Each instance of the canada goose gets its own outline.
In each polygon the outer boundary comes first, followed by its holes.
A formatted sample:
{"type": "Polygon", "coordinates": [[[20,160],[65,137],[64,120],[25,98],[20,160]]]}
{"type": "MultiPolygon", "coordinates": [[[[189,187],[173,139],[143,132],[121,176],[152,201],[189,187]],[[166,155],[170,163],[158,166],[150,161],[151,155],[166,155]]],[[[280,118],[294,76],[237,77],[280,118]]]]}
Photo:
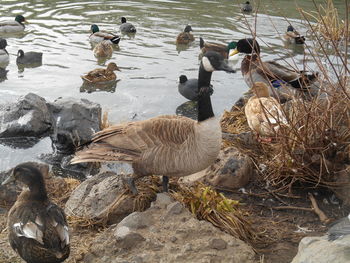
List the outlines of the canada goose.
{"type": "Polygon", "coordinates": [[[260,58],[260,47],[257,41],[250,38],[246,39],[242,39],[238,41],[236,49],[230,53],[230,56],[240,53],[245,53],[246,55],[241,63],[241,71],[247,85],[251,88],[256,81],[265,82],[268,86],[270,95],[282,101],[287,100],[294,96],[298,90],[307,90],[310,84],[314,82],[317,78],[317,73],[311,73],[303,71],[295,71],[294,69],[290,69],[273,61],[262,61],[260,58]]]}
{"type": "Polygon", "coordinates": [[[117,35],[113,33],[103,32],[100,31],[98,26],[96,24],[92,24],[94,25],[91,25],[91,30],[92,34],[89,37],[90,42],[97,43],[101,42],[105,40],[110,42],[110,44],[114,44],[118,45],[120,41],[120,36],[117,35]]]}
{"type": "Polygon", "coordinates": [[[202,54],[204,54],[208,51],[215,51],[219,53],[223,56],[224,59],[228,59],[229,58],[229,54],[236,48],[237,44],[237,42],[232,41],[227,44],[227,45],[219,43],[205,42],[201,36],[200,39],[200,47],[202,54]]]}
{"type": "Polygon", "coordinates": [[[22,23],[25,22],[25,18],[21,15],[17,15],[13,21],[6,21],[0,22],[0,32],[3,33],[12,33],[24,31],[25,27],[26,26],[22,23]]]}
{"type": "Polygon", "coordinates": [[[6,49],[7,43],[6,39],[0,38],[0,64],[8,64],[9,62],[9,55],[6,49]]]}
{"type": "Polygon", "coordinates": [[[96,45],[93,51],[95,56],[98,57],[111,57],[113,52],[113,50],[112,46],[109,41],[104,40],[96,45]]]}
{"type": "Polygon", "coordinates": [[[188,44],[194,41],[194,36],[189,32],[193,31],[191,26],[189,25],[187,25],[184,30],[183,32],[179,33],[176,40],[176,44],[188,44]]]}
{"type": "Polygon", "coordinates": [[[106,69],[100,68],[93,70],[82,76],[81,77],[81,78],[89,83],[104,83],[114,81],[116,80],[116,75],[113,71],[118,70],[116,71],[120,71],[120,70],[116,64],[117,63],[112,62],[108,64],[106,69]]]}
{"type": "Polygon", "coordinates": [[[136,33],[136,29],[134,25],[128,22],[127,21],[125,17],[121,17],[121,21],[120,30],[122,33],[136,33]]]}
{"type": "Polygon", "coordinates": [[[24,163],[15,167],[10,176],[1,184],[3,185],[15,181],[24,184],[26,187],[18,197],[17,200],[10,210],[8,216],[8,222],[7,226],[9,233],[8,237],[11,247],[28,263],[56,263],[63,262],[69,255],[70,251],[68,225],[63,210],[49,200],[46,191],[44,179],[42,173],[32,164],[24,163]]]}
{"type": "Polygon", "coordinates": [[[7,72],[9,71],[5,69],[0,67],[0,82],[4,81],[7,77],[7,72]]]}
{"type": "Polygon", "coordinates": [[[251,5],[249,1],[247,1],[243,4],[241,4],[241,11],[246,12],[248,13],[253,11],[252,5],[251,5]]]}
{"type": "Polygon", "coordinates": [[[295,30],[293,26],[289,25],[287,29],[287,31],[283,36],[286,41],[293,44],[304,44],[305,42],[305,37],[301,35],[295,30]]]}
{"type": "Polygon", "coordinates": [[[23,50],[18,50],[16,62],[18,64],[24,64],[22,65],[31,64],[37,64],[42,63],[42,57],[43,53],[39,52],[28,52],[24,53],[23,50]]]}
{"type": "Polygon", "coordinates": [[[249,98],[249,99],[245,106],[245,113],[249,127],[257,133],[258,138],[260,138],[269,137],[264,141],[271,141],[271,137],[277,134],[282,124],[287,125],[287,120],[284,114],[281,106],[275,98],[270,97],[267,85],[262,82],[256,82],[253,86],[253,91],[255,95],[249,98]]]}
{"type": "Polygon", "coordinates": [[[349,235],[350,233],[350,213],[348,216],[340,219],[332,223],[328,231],[328,239],[329,241],[333,241],[345,235],[349,235]]]}
{"type": "Polygon", "coordinates": [[[92,140],[87,147],[77,152],[71,162],[72,164],[84,162],[127,162],[131,163],[134,171],[134,176],[127,179],[126,181],[133,193],[137,195],[137,190],[135,186],[134,180],[141,177],[151,175],[163,175],[163,189],[167,192],[167,176],[179,177],[195,173],[204,169],[210,165],[216,158],[219,152],[221,143],[221,128],[219,118],[215,118],[212,107],[209,89],[212,72],[216,70],[222,70],[228,72],[235,72],[227,64],[219,53],[211,51],[205,54],[200,63],[198,81],[198,88],[200,96],[198,100],[198,122],[186,117],[167,115],[155,117],[147,120],[126,123],[110,127],[95,134],[92,140]]]}
{"type": "MultiPolygon", "coordinates": [[[[198,79],[188,79],[187,76],[183,75],[182,74],[179,78],[178,90],[180,94],[186,98],[187,99],[193,101],[197,101],[199,96],[198,95],[198,79]]],[[[213,92],[212,86],[211,84],[209,92],[211,96],[213,92]]]]}

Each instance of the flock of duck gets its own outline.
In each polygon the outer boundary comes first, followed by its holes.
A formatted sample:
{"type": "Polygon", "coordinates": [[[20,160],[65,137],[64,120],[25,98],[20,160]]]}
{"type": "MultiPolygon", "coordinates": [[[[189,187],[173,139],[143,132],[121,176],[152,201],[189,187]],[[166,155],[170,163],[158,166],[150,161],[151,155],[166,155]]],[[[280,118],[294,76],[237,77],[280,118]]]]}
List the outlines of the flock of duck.
{"type": "MultiPolygon", "coordinates": [[[[241,63],[241,71],[246,82],[255,94],[246,102],[245,113],[250,127],[264,141],[270,142],[272,137],[276,135],[281,124],[289,125],[280,104],[303,91],[318,77],[316,73],[293,70],[273,62],[260,60],[260,46],[256,39],[247,38],[230,42],[226,45],[206,42],[200,37],[200,45],[202,56],[199,68],[198,79],[189,79],[184,75],[180,76],[179,92],[188,99],[197,101],[198,121],[182,116],[164,115],[145,120],[114,125],[96,133],[90,142],[78,149],[71,161],[71,165],[86,162],[126,162],[132,164],[134,175],[123,179],[133,194],[137,195],[138,191],[135,185],[135,180],[148,175],[163,175],[163,191],[168,190],[168,176],[177,177],[189,175],[205,169],[216,160],[221,147],[222,131],[221,133],[220,119],[214,116],[211,100],[213,88],[210,82],[213,71],[235,72],[227,62],[238,53],[244,53],[245,56],[241,63]]],[[[70,254],[68,225],[63,210],[49,200],[46,192],[43,174],[33,165],[25,163],[14,168],[11,174],[2,184],[18,181],[26,186],[9,212],[8,219],[9,240],[12,248],[28,263],[54,263],[64,261],[70,254]]],[[[96,43],[94,50],[95,56],[109,56],[113,49],[113,45],[118,45],[120,38],[117,34],[101,32],[97,25],[91,25],[90,41],[96,43]]],[[[83,76],[84,81],[94,83],[116,79],[113,71],[120,69],[113,61],[104,69],[98,69],[83,76]]],[[[0,32],[14,32],[15,29],[24,31],[24,17],[17,16],[15,21],[0,23],[0,32]]],[[[177,36],[176,44],[189,44],[195,40],[189,25],[177,36]]],[[[286,39],[302,45],[306,39],[296,32],[293,27],[289,26],[285,35],[286,39]]],[[[135,27],[122,18],[121,32],[136,33],[135,27]]],[[[246,12],[251,12],[250,3],[246,2],[241,9],[246,12]]],[[[2,39],[0,43],[0,50],[6,52],[6,40],[2,39]]],[[[26,57],[26,53],[19,51],[18,58],[26,57]]]]}

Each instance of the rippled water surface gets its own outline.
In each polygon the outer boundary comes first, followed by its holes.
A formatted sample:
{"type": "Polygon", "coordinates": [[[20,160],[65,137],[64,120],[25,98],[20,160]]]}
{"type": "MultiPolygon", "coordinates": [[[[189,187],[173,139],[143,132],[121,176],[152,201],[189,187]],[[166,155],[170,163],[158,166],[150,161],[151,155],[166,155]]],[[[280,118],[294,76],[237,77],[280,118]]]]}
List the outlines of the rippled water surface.
{"type": "MultiPolygon", "coordinates": [[[[143,119],[162,114],[174,114],[177,107],[187,101],[177,92],[177,82],[179,75],[185,74],[189,77],[197,77],[198,71],[199,35],[208,41],[225,43],[251,35],[247,23],[253,25],[255,18],[250,15],[244,16],[240,11],[238,1],[227,0],[213,1],[160,1],[155,0],[133,1],[22,1],[2,0],[0,7],[0,21],[14,18],[18,14],[25,16],[28,22],[24,33],[17,35],[0,35],[7,38],[10,63],[7,67],[8,71],[7,80],[0,83],[0,102],[15,100],[18,96],[33,92],[51,101],[59,97],[85,98],[101,104],[104,110],[109,110],[109,119],[114,123],[132,119],[143,119]],[[106,61],[98,61],[94,56],[88,38],[91,23],[98,24],[101,30],[119,33],[119,23],[122,15],[137,27],[137,34],[133,37],[123,35],[118,49],[114,51],[112,58],[106,61]],[[97,67],[105,65],[112,61],[116,62],[123,70],[117,73],[119,80],[116,87],[105,91],[84,90],[80,75],[97,67]],[[43,65],[36,68],[25,68],[23,72],[16,67],[16,56],[18,49],[43,52],[43,65]],[[186,24],[191,24],[196,41],[186,49],[178,50],[175,44],[176,35],[182,31],[186,24]]],[[[285,46],[281,38],[288,24],[283,15],[302,33],[306,34],[306,28],[302,23],[294,1],[280,0],[276,1],[261,1],[256,30],[260,40],[264,59],[291,58],[300,66],[303,58],[303,50],[285,46]]],[[[222,72],[214,72],[212,80],[215,90],[212,98],[214,110],[217,115],[230,108],[238,97],[247,89],[239,70],[235,75],[222,72]]],[[[296,1],[300,6],[308,10],[314,9],[312,1],[296,1]]],[[[31,150],[43,152],[50,151],[50,144],[45,141],[36,146],[41,150],[31,150]]],[[[9,155],[14,150],[0,145],[0,158],[9,155]]],[[[342,1],[335,1],[336,6],[343,6],[342,1]]],[[[29,158],[32,154],[26,151],[22,154],[29,158]]],[[[10,165],[6,161],[0,170],[10,165]]],[[[235,67],[239,69],[239,62],[235,67]]]]}

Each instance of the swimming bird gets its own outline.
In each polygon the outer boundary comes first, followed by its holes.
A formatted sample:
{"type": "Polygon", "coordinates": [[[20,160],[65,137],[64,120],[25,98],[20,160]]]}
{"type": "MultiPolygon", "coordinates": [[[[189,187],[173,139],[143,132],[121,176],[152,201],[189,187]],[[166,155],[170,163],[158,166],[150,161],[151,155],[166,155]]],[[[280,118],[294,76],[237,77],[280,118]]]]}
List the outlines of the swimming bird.
{"type": "Polygon", "coordinates": [[[97,43],[101,42],[105,40],[110,42],[110,44],[114,44],[118,45],[120,41],[121,37],[113,33],[104,32],[100,31],[98,26],[96,24],[92,24],[94,25],[91,25],[91,30],[92,34],[89,37],[90,42],[97,43]]]}
{"type": "Polygon", "coordinates": [[[286,41],[293,44],[304,44],[305,42],[305,37],[299,34],[298,31],[295,30],[293,26],[289,25],[287,29],[287,31],[283,36],[286,41]]]}
{"type": "MultiPolygon", "coordinates": [[[[199,93],[198,86],[198,79],[188,79],[187,76],[183,75],[182,74],[179,78],[178,90],[180,94],[186,98],[187,99],[193,101],[197,101],[199,96],[198,91],[199,93]]],[[[211,96],[213,92],[212,86],[210,84],[209,91],[209,92],[211,96]]]]}
{"type": "Polygon", "coordinates": [[[112,46],[109,41],[104,40],[96,45],[93,51],[95,56],[98,57],[111,57],[113,52],[113,50],[112,46]]]}
{"type": "Polygon", "coordinates": [[[17,198],[17,200],[10,210],[8,216],[8,222],[7,227],[9,232],[8,236],[11,247],[28,263],[56,263],[63,262],[69,255],[70,251],[68,226],[65,215],[62,209],[50,201],[47,195],[44,179],[42,173],[32,164],[26,162],[15,167],[10,176],[1,184],[3,185],[15,181],[27,186],[17,198]]]}
{"type": "Polygon", "coordinates": [[[1,68],[0,66],[0,82],[6,79],[8,70],[4,69],[6,68],[1,68]]]}
{"type": "Polygon", "coordinates": [[[350,233],[350,213],[348,216],[340,219],[332,223],[331,226],[328,231],[328,239],[329,241],[333,241],[345,235],[349,235],[350,233]]]}
{"type": "Polygon", "coordinates": [[[84,80],[90,83],[104,83],[114,81],[116,80],[116,75],[113,71],[118,70],[116,71],[120,71],[120,70],[116,64],[117,63],[112,62],[108,64],[106,69],[100,68],[93,70],[82,76],[80,77],[84,80]]]}
{"type": "Polygon", "coordinates": [[[21,50],[18,50],[16,62],[18,64],[26,65],[33,64],[37,64],[42,63],[42,59],[43,53],[39,52],[28,52],[24,53],[24,51],[20,49],[21,50]]]}
{"type": "Polygon", "coordinates": [[[128,22],[127,21],[125,17],[121,17],[121,21],[120,30],[122,33],[136,33],[136,29],[134,25],[128,22]]]}
{"type": "Polygon", "coordinates": [[[267,84],[269,88],[269,94],[277,99],[281,101],[287,100],[296,95],[296,91],[307,91],[308,87],[315,81],[317,80],[317,73],[294,70],[281,65],[274,61],[262,61],[260,58],[260,47],[257,41],[250,38],[238,40],[236,49],[230,53],[230,56],[240,53],[246,54],[241,63],[241,71],[247,85],[251,88],[255,82],[263,82],[267,84]]]}
{"type": "Polygon", "coordinates": [[[241,4],[241,11],[246,12],[248,13],[253,11],[252,5],[251,5],[249,1],[247,1],[243,4],[241,4]]]}
{"type": "Polygon", "coordinates": [[[202,58],[199,69],[198,82],[199,97],[198,102],[198,121],[185,117],[173,115],[164,115],[145,120],[134,122],[130,122],[109,127],[95,134],[88,146],[77,152],[71,162],[72,164],[86,162],[124,162],[131,163],[135,174],[125,180],[133,193],[138,194],[135,185],[135,180],[142,177],[152,175],[163,175],[163,190],[167,191],[168,176],[180,177],[203,170],[215,161],[220,150],[222,133],[220,123],[220,118],[215,118],[212,107],[210,96],[210,82],[213,71],[222,70],[228,72],[234,72],[217,52],[209,51],[202,58]]]}
{"type": "Polygon", "coordinates": [[[204,54],[208,51],[215,51],[219,53],[223,56],[224,59],[228,59],[229,58],[229,54],[236,48],[237,44],[237,42],[232,41],[227,44],[227,45],[219,43],[207,42],[204,41],[202,37],[200,37],[200,47],[202,54],[204,54]]]}
{"type": "Polygon", "coordinates": [[[184,30],[183,32],[179,33],[176,40],[176,44],[188,44],[194,41],[194,36],[189,32],[193,31],[191,26],[189,25],[187,25],[184,30]]]}
{"type": "Polygon", "coordinates": [[[6,49],[7,43],[6,39],[0,38],[0,64],[8,64],[9,62],[9,54],[6,49]]]}
{"type": "Polygon", "coordinates": [[[253,91],[255,95],[249,98],[249,99],[245,106],[245,113],[249,127],[257,134],[257,137],[264,141],[271,142],[273,136],[277,135],[282,124],[283,125],[287,126],[288,124],[286,117],[280,104],[277,100],[269,95],[268,87],[265,83],[261,82],[256,82],[253,86],[253,91]]]}
{"type": "Polygon", "coordinates": [[[25,22],[25,18],[21,15],[17,15],[14,21],[6,21],[0,22],[0,33],[12,33],[24,31],[25,27],[26,26],[22,23],[25,22]]]}

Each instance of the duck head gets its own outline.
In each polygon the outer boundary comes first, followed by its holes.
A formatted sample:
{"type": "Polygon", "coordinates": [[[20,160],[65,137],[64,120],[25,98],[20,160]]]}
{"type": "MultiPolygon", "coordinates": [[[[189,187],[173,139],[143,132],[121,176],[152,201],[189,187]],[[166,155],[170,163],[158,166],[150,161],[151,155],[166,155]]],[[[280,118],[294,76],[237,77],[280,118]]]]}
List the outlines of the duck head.
{"type": "Polygon", "coordinates": [[[293,26],[289,25],[287,28],[287,32],[294,32],[294,30],[295,30],[293,26]]]}
{"type": "Polygon", "coordinates": [[[255,39],[249,38],[245,39],[242,39],[237,42],[237,46],[235,50],[230,53],[229,56],[232,56],[238,53],[252,54],[253,53],[259,54],[260,52],[260,47],[258,43],[255,39]]]}
{"type": "Polygon", "coordinates": [[[13,170],[9,177],[4,181],[3,181],[1,185],[5,185],[12,182],[19,182],[27,186],[31,189],[36,185],[40,184],[42,185],[44,184],[43,179],[44,181],[43,176],[39,169],[28,163],[24,163],[24,164],[17,165],[13,170]]]}
{"type": "Polygon", "coordinates": [[[187,25],[184,30],[184,32],[188,32],[192,31],[193,33],[192,27],[189,25],[187,25]]]}
{"type": "Polygon", "coordinates": [[[18,15],[15,17],[15,21],[16,21],[21,24],[26,21],[24,17],[22,15],[18,15]]]}
{"type": "Polygon", "coordinates": [[[262,97],[269,97],[269,92],[268,87],[265,83],[261,82],[255,82],[253,86],[253,90],[257,97],[261,98],[262,97]]]}
{"type": "Polygon", "coordinates": [[[96,24],[92,24],[94,25],[91,25],[91,31],[93,34],[97,32],[99,32],[99,28],[96,24]]]}
{"type": "Polygon", "coordinates": [[[205,71],[209,72],[218,71],[224,71],[228,72],[233,73],[236,71],[230,67],[224,59],[218,52],[212,51],[208,51],[203,57],[201,63],[201,64],[205,71]]]}
{"type": "Polygon", "coordinates": [[[18,49],[17,57],[23,57],[24,55],[24,51],[20,49],[19,51],[18,49]]]}
{"type": "Polygon", "coordinates": [[[232,41],[228,44],[227,49],[228,51],[233,50],[237,48],[237,42],[233,41],[232,41]]]}
{"type": "Polygon", "coordinates": [[[109,71],[113,71],[118,70],[116,71],[121,71],[116,64],[117,63],[112,62],[108,64],[107,69],[109,71]]]}
{"type": "Polygon", "coordinates": [[[7,40],[2,38],[0,38],[0,49],[5,49],[7,45],[7,40]]]}

